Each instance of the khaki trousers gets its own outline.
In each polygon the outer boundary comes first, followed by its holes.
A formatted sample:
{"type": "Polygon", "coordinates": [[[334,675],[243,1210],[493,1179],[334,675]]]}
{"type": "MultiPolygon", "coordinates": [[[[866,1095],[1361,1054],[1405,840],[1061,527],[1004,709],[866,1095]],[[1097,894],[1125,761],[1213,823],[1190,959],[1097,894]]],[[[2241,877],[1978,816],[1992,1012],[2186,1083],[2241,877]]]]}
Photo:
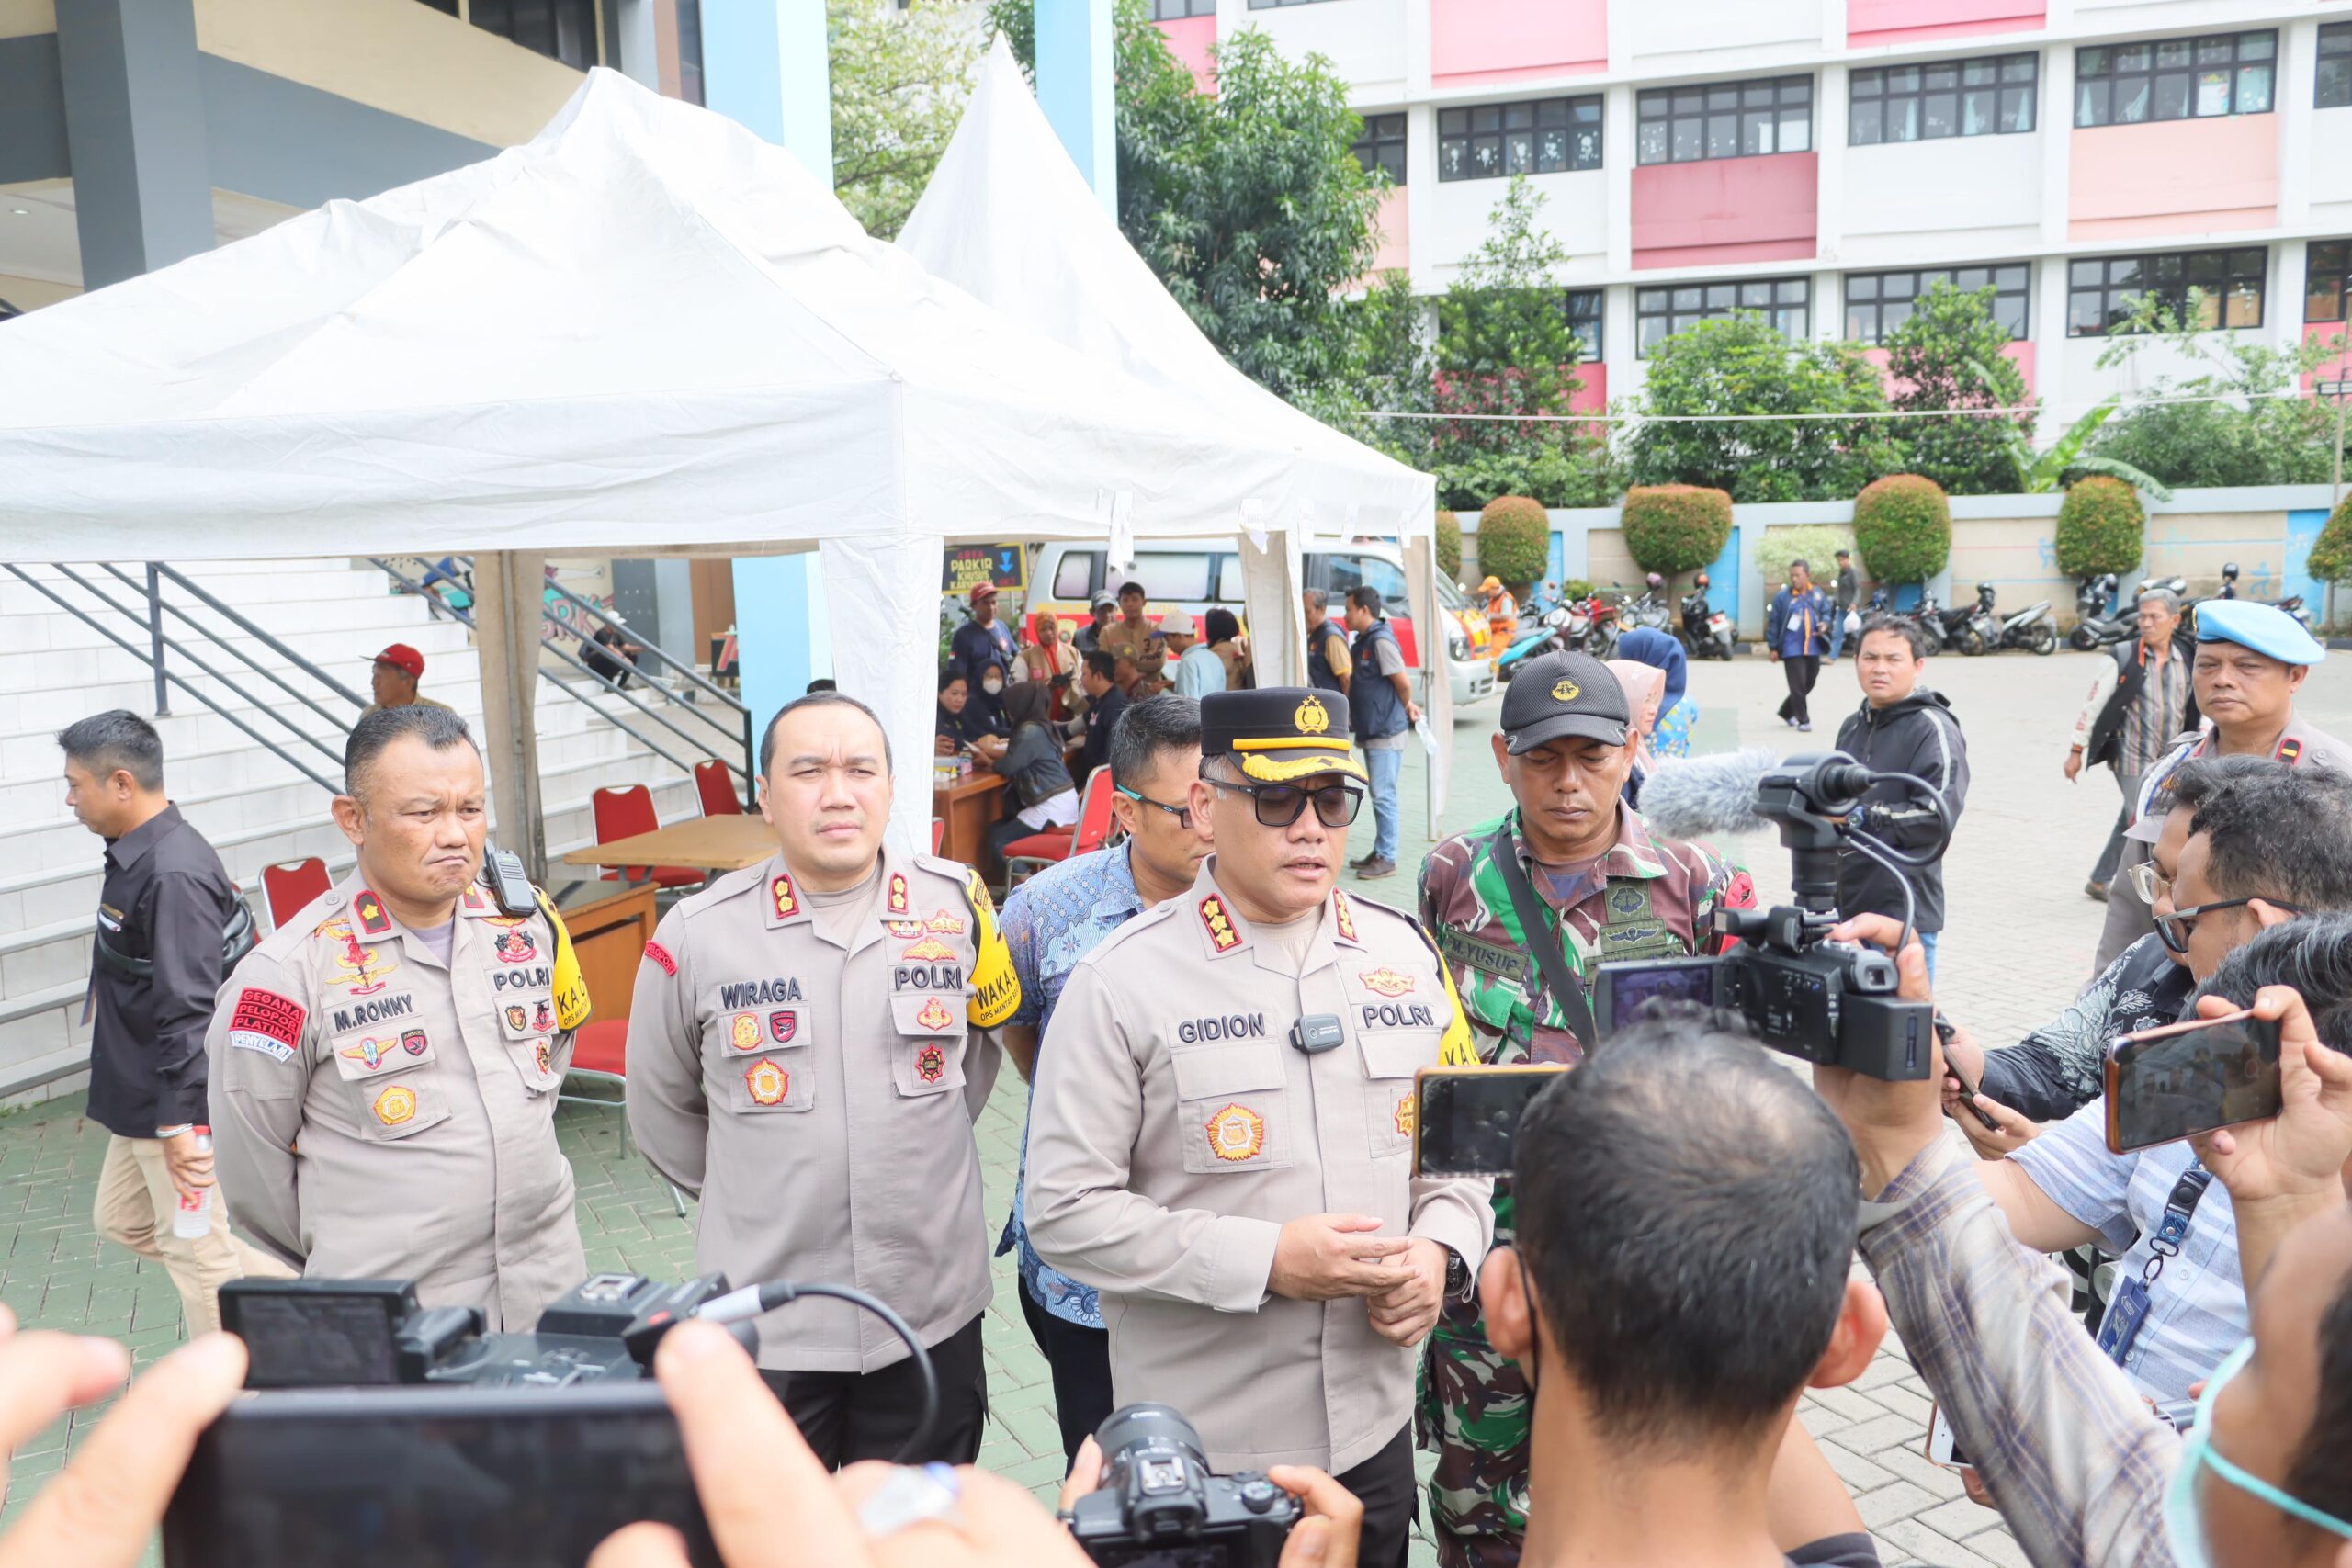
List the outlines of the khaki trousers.
{"type": "Polygon", "coordinates": [[[230,1231],[219,1189],[214,1189],[210,1230],[203,1236],[185,1239],[173,1234],[179,1195],[169,1176],[161,1140],[128,1138],[111,1134],[97,1183],[93,1223],[99,1235],[151,1260],[163,1262],[181,1297],[189,1338],[221,1327],[216,1292],[223,1281],[246,1275],[290,1279],[294,1270],[236,1239],[230,1231]]]}

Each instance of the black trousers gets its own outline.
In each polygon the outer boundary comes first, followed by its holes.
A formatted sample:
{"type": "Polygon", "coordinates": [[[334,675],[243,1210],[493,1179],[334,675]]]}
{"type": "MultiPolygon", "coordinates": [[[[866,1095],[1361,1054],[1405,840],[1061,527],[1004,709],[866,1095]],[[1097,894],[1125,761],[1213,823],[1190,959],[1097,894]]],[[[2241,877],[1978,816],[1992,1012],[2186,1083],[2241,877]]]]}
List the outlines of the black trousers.
{"type": "Polygon", "coordinates": [[[1789,694],[1778,710],[1780,717],[1803,723],[1810,723],[1807,699],[1818,678],[1820,660],[1816,654],[1799,657],[1783,655],[1781,660],[1789,694]]]}
{"type": "Polygon", "coordinates": [[[1395,1438],[1372,1457],[1334,1478],[1364,1506],[1359,1556],[1360,1568],[1406,1568],[1412,1526],[1418,1512],[1418,1484],[1415,1473],[1412,1427],[1409,1420],[1395,1438]]]}
{"type": "Polygon", "coordinates": [[[1019,1292],[1024,1321],[1050,1368],[1058,1425],[1067,1463],[1073,1461],[1085,1438],[1096,1432],[1114,1409],[1107,1330],[1069,1323],[1046,1312],[1022,1289],[1019,1292]]]}
{"type": "MultiPolygon", "coordinates": [[[[921,1418],[922,1382],[910,1357],[871,1373],[761,1371],[807,1441],[830,1470],[865,1460],[892,1461],[921,1418]]],[[[987,1414],[986,1370],[982,1356],[982,1318],[978,1316],[929,1350],[940,1388],[940,1423],[925,1450],[905,1456],[908,1462],[970,1463],[977,1460],[987,1414]]]]}

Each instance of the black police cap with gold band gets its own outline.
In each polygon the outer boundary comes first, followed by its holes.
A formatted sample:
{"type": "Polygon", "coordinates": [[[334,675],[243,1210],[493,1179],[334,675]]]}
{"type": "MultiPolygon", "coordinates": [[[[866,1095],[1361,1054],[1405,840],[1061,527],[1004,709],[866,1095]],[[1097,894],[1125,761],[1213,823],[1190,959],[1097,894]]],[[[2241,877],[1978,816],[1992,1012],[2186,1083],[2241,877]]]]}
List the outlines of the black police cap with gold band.
{"type": "Polygon", "coordinates": [[[1367,772],[1350,752],[1350,714],[1346,695],[1317,688],[1274,688],[1208,694],[1200,700],[1203,757],[1230,755],[1245,776],[1262,783],[1287,783],[1333,772],[1368,784],[1367,772]]]}

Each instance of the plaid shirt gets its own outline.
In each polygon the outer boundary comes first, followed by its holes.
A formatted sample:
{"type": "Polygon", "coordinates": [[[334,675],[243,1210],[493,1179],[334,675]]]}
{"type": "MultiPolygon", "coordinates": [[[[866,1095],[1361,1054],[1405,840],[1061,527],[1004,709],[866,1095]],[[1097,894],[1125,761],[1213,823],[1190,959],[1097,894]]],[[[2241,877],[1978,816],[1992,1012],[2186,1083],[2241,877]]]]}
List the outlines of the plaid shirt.
{"type": "Polygon", "coordinates": [[[2018,1547],[2036,1568],[2171,1568],[2159,1503],[2181,1451],[2178,1436],[2152,1412],[2128,1377],[2099,1351],[2070,1308],[2069,1277],[2050,1259],[2018,1244],[1962,1153],[1941,1138],[1901,1173],[1866,1213],[1859,1247],[1886,1302],[1891,1323],[1964,1450],[2001,1506],[2018,1547]]]}

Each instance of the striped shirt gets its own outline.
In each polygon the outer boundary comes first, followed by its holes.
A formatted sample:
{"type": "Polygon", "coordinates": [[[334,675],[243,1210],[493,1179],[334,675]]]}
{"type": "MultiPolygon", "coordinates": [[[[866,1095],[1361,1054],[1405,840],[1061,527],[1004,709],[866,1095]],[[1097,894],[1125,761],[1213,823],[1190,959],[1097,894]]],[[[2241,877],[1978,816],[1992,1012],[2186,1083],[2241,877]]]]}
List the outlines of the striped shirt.
{"type": "MultiPolygon", "coordinates": [[[[2123,1363],[2125,1370],[2162,1401],[2188,1398],[2188,1384],[2205,1378],[2250,1332],[2230,1193],[2217,1181],[2206,1187],[2177,1255],[2166,1261],[2159,1278],[2151,1283],[2149,1314],[2123,1363]]],[[[2154,1255],[2147,1239],[2156,1233],[2174,1187],[2196,1158],[2188,1143],[2169,1144],[2119,1156],[2105,1147],[2105,1103],[2096,1099],[2010,1156],[2046,1196],[2074,1218],[2098,1230],[2108,1248],[2123,1258],[2119,1279],[2142,1277],[2154,1255]]]]}
{"type": "MultiPolygon", "coordinates": [[[[2118,765],[2128,776],[2143,773],[2163,756],[2185,725],[2189,694],[2189,660],[2175,651],[2155,663],[2123,717],[2119,741],[2118,765]]],[[[2143,643],[2138,654],[2145,670],[2148,654],[2143,643]]]]}

